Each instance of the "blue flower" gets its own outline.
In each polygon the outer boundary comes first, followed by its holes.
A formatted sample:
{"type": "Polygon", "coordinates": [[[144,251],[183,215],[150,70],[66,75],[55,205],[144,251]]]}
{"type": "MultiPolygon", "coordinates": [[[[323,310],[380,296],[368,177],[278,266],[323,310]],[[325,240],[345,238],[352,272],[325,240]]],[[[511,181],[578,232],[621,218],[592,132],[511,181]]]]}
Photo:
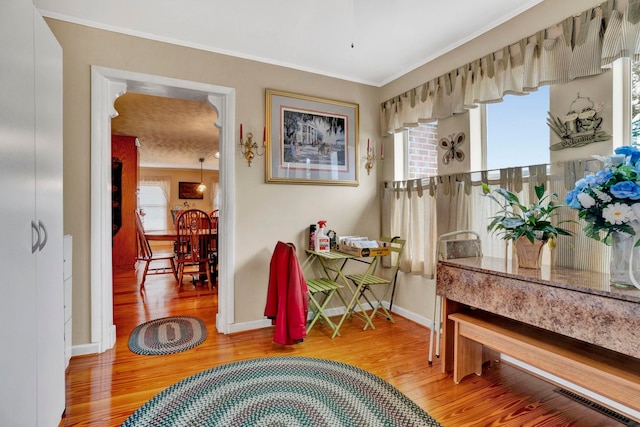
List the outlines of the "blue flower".
{"type": "Polygon", "coordinates": [[[611,195],[617,198],[622,199],[627,198],[633,200],[640,200],[640,185],[634,182],[628,181],[623,181],[615,184],[610,187],[610,191],[611,195]]]}
{"type": "Polygon", "coordinates": [[[615,149],[615,153],[618,154],[622,154],[626,156],[630,156],[630,162],[631,164],[635,164],[640,158],[640,150],[635,146],[622,146],[615,149]]]}
{"type": "Polygon", "coordinates": [[[565,199],[565,203],[570,207],[574,209],[578,209],[582,208],[582,206],[578,200],[577,197],[579,193],[580,195],[580,190],[576,188],[568,192],[568,193],[565,199]]]}
{"type": "Polygon", "coordinates": [[[575,189],[581,191],[590,186],[587,179],[589,176],[586,177],[579,180],[575,183],[575,189]]]}
{"type": "Polygon", "coordinates": [[[601,185],[605,184],[608,180],[612,178],[614,175],[611,171],[604,169],[606,170],[601,170],[596,173],[594,177],[595,177],[595,185],[601,185]]]}
{"type": "Polygon", "coordinates": [[[640,146],[623,146],[615,149],[615,153],[607,157],[599,156],[592,156],[603,163],[602,169],[577,181],[573,190],[569,191],[565,199],[566,205],[579,211],[578,217],[589,223],[585,228],[587,236],[609,244],[611,233],[619,232],[635,234],[629,223],[640,222],[640,146]]]}

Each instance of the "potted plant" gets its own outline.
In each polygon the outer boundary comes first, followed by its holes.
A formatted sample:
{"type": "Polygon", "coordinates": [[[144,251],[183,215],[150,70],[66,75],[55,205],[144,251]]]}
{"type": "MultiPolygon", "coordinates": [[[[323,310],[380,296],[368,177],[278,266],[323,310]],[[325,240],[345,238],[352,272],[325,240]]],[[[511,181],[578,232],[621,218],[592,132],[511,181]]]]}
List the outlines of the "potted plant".
{"type": "Polygon", "coordinates": [[[545,195],[545,185],[535,186],[536,202],[526,205],[520,201],[518,195],[508,190],[501,188],[491,191],[487,184],[482,183],[484,195],[497,203],[501,208],[495,216],[491,217],[491,223],[487,226],[487,230],[497,234],[505,240],[512,240],[516,247],[519,266],[526,268],[539,268],[541,251],[545,243],[549,242],[550,248],[555,247],[555,239],[560,235],[571,235],[571,232],[558,225],[565,222],[574,222],[570,220],[562,220],[555,225],[552,221],[557,214],[556,210],[563,206],[555,204],[553,200],[559,196],[555,193],[545,195]]]}

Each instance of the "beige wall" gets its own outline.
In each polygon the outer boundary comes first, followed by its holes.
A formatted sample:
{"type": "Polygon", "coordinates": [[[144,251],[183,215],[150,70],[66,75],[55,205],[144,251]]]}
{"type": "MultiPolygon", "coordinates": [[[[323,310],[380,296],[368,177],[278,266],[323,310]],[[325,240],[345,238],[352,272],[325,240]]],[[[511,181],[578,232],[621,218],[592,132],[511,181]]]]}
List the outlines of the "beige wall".
{"type": "MultiPolygon", "coordinates": [[[[64,50],[64,178],[65,232],[74,236],[73,345],[90,343],[90,66],[95,65],[236,88],[236,122],[244,124],[245,132],[263,128],[265,119],[265,89],[271,88],[356,103],[360,106],[359,142],[361,151],[367,139],[377,140],[378,120],[378,89],[368,86],[289,69],[89,28],[48,18],[48,23],[64,50]]],[[[235,245],[235,323],[264,319],[263,315],[271,254],[278,240],[294,242],[300,250],[305,247],[305,231],[308,225],[320,219],[326,219],[330,228],[344,234],[378,235],[380,228],[380,218],[376,193],[377,171],[368,176],[360,164],[360,187],[350,187],[265,184],[264,159],[259,157],[250,168],[236,150],[235,165],[236,216],[235,245]]]]}

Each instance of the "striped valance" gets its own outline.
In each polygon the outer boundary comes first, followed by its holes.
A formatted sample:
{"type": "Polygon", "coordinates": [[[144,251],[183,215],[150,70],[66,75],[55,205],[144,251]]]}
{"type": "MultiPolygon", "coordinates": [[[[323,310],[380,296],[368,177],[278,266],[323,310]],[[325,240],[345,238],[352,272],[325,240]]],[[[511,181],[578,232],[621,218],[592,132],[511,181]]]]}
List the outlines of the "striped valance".
{"type": "Polygon", "coordinates": [[[525,95],[543,85],[565,83],[577,78],[591,76],[601,73],[615,60],[624,57],[640,59],[640,0],[631,0],[625,2],[609,0],[595,8],[584,11],[578,16],[567,18],[563,21],[522,40],[458,68],[384,102],[381,106],[381,131],[384,135],[461,113],[482,103],[500,102],[505,94],[525,95]]]}

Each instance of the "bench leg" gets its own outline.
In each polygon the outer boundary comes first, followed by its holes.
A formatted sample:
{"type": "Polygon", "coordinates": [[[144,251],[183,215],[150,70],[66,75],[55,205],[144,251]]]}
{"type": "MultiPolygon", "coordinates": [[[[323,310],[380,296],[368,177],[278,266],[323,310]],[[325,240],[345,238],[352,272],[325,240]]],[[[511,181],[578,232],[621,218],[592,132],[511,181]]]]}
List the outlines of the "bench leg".
{"type": "Polygon", "coordinates": [[[465,337],[460,334],[460,323],[455,321],[454,359],[454,370],[453,379],[457,385],[463,378],[472,373],[476,373],[478,375],[482,375],[483,353],[483,345],[465,337]]]}

